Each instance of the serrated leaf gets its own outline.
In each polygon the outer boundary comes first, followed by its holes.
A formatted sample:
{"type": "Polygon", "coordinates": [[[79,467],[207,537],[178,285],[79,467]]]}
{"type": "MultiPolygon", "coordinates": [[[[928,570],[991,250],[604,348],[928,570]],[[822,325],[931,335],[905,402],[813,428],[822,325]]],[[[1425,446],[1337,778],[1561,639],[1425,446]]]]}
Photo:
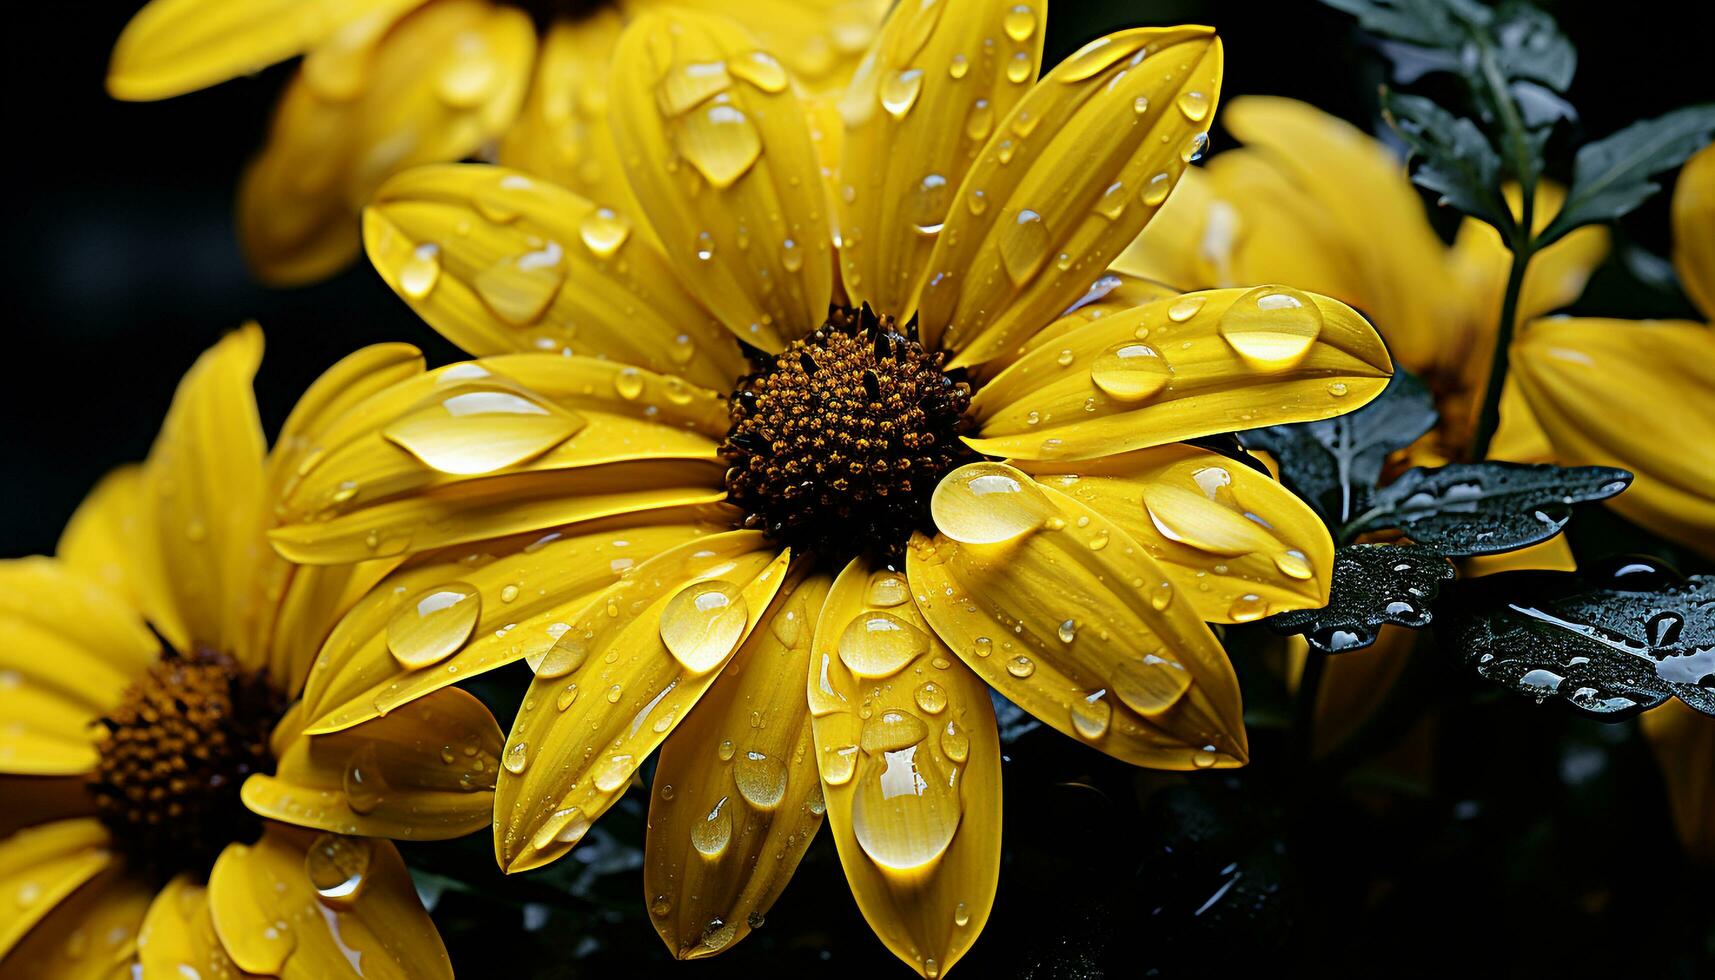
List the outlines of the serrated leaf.
{"type": "Polygon", "coordinates": [[[1387,91],[1381,99],[1385,115],[1418,161],[1411,177],[1416,184],[1440,195],[1439,202],[1482,220],[1509,237],[1514,224],[1511,213],[1500,193],[1501,158],[1474,120],[1456,116],[1426,98],[1387,91]]]}
{"type": "Polygon", "coordinates": [[[1652,178],[1677,166],[1715,139],[1715,103],[1683,107],[1653,119],[1644,120],[1580,148],[1575,159],[1573,180],[1562,209],[1538,238],[1537,248],[1554,242],[1576,227],[1596,222],[1614,220],[1632,211],[1661,188],[1652,178]]]}
{"type": "Polygon", "coordinates": [[[1438,609],[1437,635],[1444,650],[1475,669],[1484,678],[1542,702],[1555,699],[1599,720],[1621,720],[1675,697],[1699,712],[1715,716],[1715,577],[1699,576],[1679,580],[1659,574],[1630,575],[1603,584],[1572,573],[1510,572],[1461,583],[1438,609]]]}
{"type": "Polygon", "coordinates": [[[1593,466],[1567,468],[1544,464],[1524,464],[1492,461],[1410,469],[1376,493],[1372,506],[1342,531],[1346,539],[1364,532],[1397,527],[1414,541],[1454,558],[1487,555],[1515,550],[1545,541],[1559,533],[1571,516],[1571,505],[1614,497],[1629,485],[1633,475],[1622,469],[1593,466]]]}
{"type": "Polygon", "coordinates": [[[1487,24],[1494,14],[1490,9],[1472,0],[1323,0],[1323,4],[1353,15],[1364,29],[1387,38],[1424,46],[1458,48],[1467,37],[1467,24],[1478,26],[1487,24]]]}
{"type": "Polygon", "coordinates": [[[1418,379],[1400,368],[1383,393],[1361,409],[1329,420],[1261,428],[1239,434],[1241,442],[1249,449],[1270,452],[1279,464],[1283,483],[1313,506],[1329,525],[1336,528],[1367,508],[1387,455],[1407,446],[1435,425],[1437,418],[1432,396],[1418,379]]]}
{"type": "Polygon", "coordinates": [[[1295,610],[1269,618],[1271,628],[1283,634],[1304,634],[1312,647],[1329,654],[1348,652],[1372,646],[1384,624],[1418,629],[1432,622],[1432,603],[1444,583],[1457,577],[1452,564],[1435,549],[1413,545],[1359,544],[1343,546],[1336,551],[1329,604],[1320,610],[1295,610]]]}
{"type": "Polygon", "coordinates": [[[1511,3],[1502,7],[1492,29],[1497,46],[1496,57],[1503,72],[1509,79],[1526,79],[1541,83],[1556,92],[1565,92],[1575,73],[1577,61],[1575,47],[1559,29],[1552,15],[1527,3],[1511,3]]]}

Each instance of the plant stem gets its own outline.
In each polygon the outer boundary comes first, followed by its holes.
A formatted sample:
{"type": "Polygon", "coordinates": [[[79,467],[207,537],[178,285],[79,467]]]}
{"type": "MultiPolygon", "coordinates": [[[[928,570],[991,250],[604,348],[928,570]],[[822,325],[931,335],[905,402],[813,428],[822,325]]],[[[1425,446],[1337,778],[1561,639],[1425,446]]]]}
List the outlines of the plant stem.
{"type": "Polygon", "coordinates": [[[1471,462],[1480,462],[1486,458],[1499,423],[1500,403],[1509,367],[1510,348],[1515,330],[1522,284],[1533,252],[1530,231],[1533,210],[1531,196],[1523,198],[1521,233],[1511,244],[1512,262],[1505,291],[1484,395],[1467,456],[1471,462]]]}

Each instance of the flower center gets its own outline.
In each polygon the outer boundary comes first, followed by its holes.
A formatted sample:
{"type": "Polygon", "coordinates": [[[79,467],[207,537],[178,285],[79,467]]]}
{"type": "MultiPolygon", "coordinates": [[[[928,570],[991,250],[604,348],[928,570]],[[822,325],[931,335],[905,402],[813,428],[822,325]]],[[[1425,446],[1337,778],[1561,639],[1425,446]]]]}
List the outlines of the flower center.
{"type": "Polygon", "coordinates": [[[188,658],[170,653],[157,662],[126,691],[120,704],[102,721],[108,732],[99,745],[100,762],[88,788],[119,847],[143,870],[163,877],[185,870],[206,872],[226,842],[255,837],[260,825],[239,799],[240,786],[252,772],[272,773],[275,764],[268,745],[270,732],[285,709],[285,699],[267,685],[262,672],[244,672],[224,654],[200,653],[188,658]]]}
{"type": "Polygon", "coordinates": [[[930,530],[929,498],[941,476],[979,457],[958,438],[971,395],[970,384],[943,370],[945,353],[929,353],[890,317],[835,306],[824,325],[739,382],[731,401],[731,426],[720,450],[731,464],[726,480],[730,500],[745,511],[745,527],[762,530],[798,550],[842,560],[863,552],[897,557],[913,530],[930,530]]]}

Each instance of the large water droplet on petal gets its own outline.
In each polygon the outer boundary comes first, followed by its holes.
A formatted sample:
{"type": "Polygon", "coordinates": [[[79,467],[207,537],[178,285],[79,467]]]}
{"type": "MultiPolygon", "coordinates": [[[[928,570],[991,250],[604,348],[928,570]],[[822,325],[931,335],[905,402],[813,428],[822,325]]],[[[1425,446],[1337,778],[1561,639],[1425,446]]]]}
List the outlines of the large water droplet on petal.
{"type": "Polygon", "coordinates": [[[724,853],[731,839],[732,831],[732,822],[728,807],[728,798],[722,797],[702,820],[694,823],[690,830],[690,837],[694,848],[700,853],[709,858],[717,858],[724,853]]]}
{"type": "Polygon", "coordinates": [[[1070,717],[1074,731],[1081,737],[1090,741],[1096,741],[1107,733],[1110,723],[1112,710],[1110,705],[1103,696],[1104,692],[1099,692],[1088,697],[1074,697],[1070,707],[1070,717]]]}
{"type": "Polygon", "coordinates": [[[1233,350],[1249,365],[1263,371],[1285,370],[1299,363],[1310,351],[1322,329],[1323,317],[1313,298],[1299,291],[1284,286],[1262,286],[1243,294],[1220,317],[1217,330],[1233,350]]]}
{"type": "Polygon", "coordinates": [[[323,833],[316,836],[305,853],[304,866],[306,876],[323,902],[340,907],[348,907],[356,902],[365,884],[373,853],[373,846],[367,839],[323,833]]]}
{"type": "Polygon", "coordinates": [[[366,743],[351,754],[343,771],[341,788],[349,807],[356,813],[367,814],[374,812],[384,800],[389,788],[381,774],[378,751],[373,743],[366,743]]]}
{"type": "Polygon", "coordinates": [[[551,813],[532,837],[532,846],[537,850],[543,850],[555,842],[575,844],[587,833],[591,823],[580,808],[574,806],[560,808],[551,813]]]}
{"type": "Polygon", "coordinates": [[[969,544],[993,544],[1014,540],[1039,528],[1054,511],[1053,506],[1033,481],[1013,467],[998,462],[979,462],[961,467],[945,477],[935,489],[931,499],[931,514],[938,530],[954,540],[969,544]]]}
{"type": "Polygon", "coordinates": [[[497,317],[514,326],[526,326],[540,321],[559,292],[565,279],[564,251],[558,242],[549,239],[542,248],[512,257],[502,258],[477,274],[473,283],[475,290],[482,301],[497,317]]]}
{"type": "Polygon", "coordinates": [[[879,89],[879,95],[882,105],[890,115],[897,119],[902,118],[911,110],[922,90],[924,71],[920,69],[914,68],[890,72],[883,80],[879,89]]]}
{"type": "Polygon", "coordinates": [[[1101,391],[1117,401],[1128,403],[1142,402],[1155,396],[1166,386],[1172,376],[1172,369],[1156,349],[1141,343],[1128,343],[1112,346],[1098,356],[1091,369],[1091,382],[1101,391]]]}
{"type": "Polygon", "coordinates": [[[1036,28],[1036,15],[1028,4],[1018,4],[1009,9],[1003,19],[1003,27],[1008,36],[1015,41],[1023,42],[1032,36],[1036,28]]]}
{"type": "Polygon", "coordinates": [[[687,62],[666,73],[661,79],[656,90],[657,105],[664,115],[671,117],[680,116],[730,88],[732,83],[727,64],[723,61],[687,62]]]}
{"type": "Polygon", "coordinates": [[[918,744],[866,759],[864,775],[854,791],[851,818],[852,831],[867,856],[883,869],[902,871],[921,868],[937,860],[952,842],[963,813],[957,785],[957,771],[944,773],[932,754],[918,744]]]}
{"type": "Polygon", "coordinates": [[[872,755],[906,748],[922,742],[928,734],[927,726],[916,715],[902,709],[887,709],[875,713],[864,723],[860,738],[860,744],[863,751],[872,755]]]}
{"type": "Polygon", "coordinates": [[[420,300],[429,296],[437,285],[442,271],[439,246],[433,243],[424,243],[416,246],[411,255],[400,267],[397,273],[400,289],[409,299],[420,300]]]}
{"type": "Polygon", "coordinates": [[[613,256],[629,237],[631,228],[629,222],[610,209],[605,207],[592,210],[580,224],[580,236],[585,245],[594,256],[605,259],[613,256]]]}
{"type": "Polygon", "coordinates": [[[772,94],[784,91],[788,83],[788,76],[782,65],[771,55],[763,51],[754,51],[734,59],[728,63],[727,68],[732,75],[751,84],[761,90],[772,94]]]}
{"type": "Polygon", "coordinates": [[[1124,661],[1118,664],[1111,679],[1114,692],[1132,710],[1146,717],[1156,716],[1173,706],[1190,686],[1192,679],[1189,673],[1180,666],[1158,657],[1148,656],[1142,662],[1124,661]]]}
{"type": "Polygon", "coordinates": [[[740,795],[752,806],[761,811],[771,811],[777,807],[786,792],[788,774],[785,765],[780,761],[761,752],[753,750],[742,754],[734,764],[733,778],[740,795]]]}
{"type": "Polygon", "coordinates": [[[891,676],[928,651],[929,637],[915,625],[888,612],[872,611],[855,616],[841,634],[838,643],[839,657],[848,669],[860,677],[877,678],[891,676]]]}
{"type": "Polygon", "coordinates": [[[729,187],[747,172],[759,157],[762,149],[760,137],[755,126],[745,114],[731,104],[715,104],[688,116],[678,129],[677,144],[679,151],[699,170],[712,186],[719,188],[729,187]]]}
{"type": "Polygon", "coordinates": [[[1210,106],[1210,100],[1206,93],[1199,91],[1184,91],[1177,96],[1176,103],[1181,111],[1186,117],[1194,122],[1198,122],[1208,117],[1210,106]]]}
{"type": "Polygon", "coordinates": [[[523,392],[459,386],[450,393],[441,393],[384,427],[382,435],[435,470],[456,475],[474,475],[492,472],[540,456],[584,428],[588,421],[584,417],[523,392]]]}
{"type": "Polygon", "coordinates": [[[1040,214],[1031,209],[1022,209],[1011,223],[1003,226],[1000,239],[1001,258],[1008,274],[1016,284],[1027,280],[1041,267],[1050,249],[1049,234],[1040,214]]]}
{"type": "Polygon", "coordinates": [[[480,594],[473,586],[462,582],[454,582],[424,591],[403,605],[390,619],[386,631],[387,646],[394,657],[406,669],[415,669],[434,664],[451,655],[465,644],[475,627],[481,610],[480,594]]]}
{"type": "Polygon", "coordinates": [[[677,660],[693,674],[702,674],[722,664],[738,645],[747,625],[749,611],[747,602],[737,587],[730,582],[712,580],[693,583],[683,588],[670,599],[661,613],[659,630],[662,641],[677,660]]]}
{"type": "Polygon", "coordinates": [[[1156,530],[1168,539],[1214,554],[1231,557],[1247,554],[1279,546],[1266,530],[1232,510],[1213,501],[1204,493],[1158,482],[1145,485],[1142,489],[1143,504],[1156,530]]]}

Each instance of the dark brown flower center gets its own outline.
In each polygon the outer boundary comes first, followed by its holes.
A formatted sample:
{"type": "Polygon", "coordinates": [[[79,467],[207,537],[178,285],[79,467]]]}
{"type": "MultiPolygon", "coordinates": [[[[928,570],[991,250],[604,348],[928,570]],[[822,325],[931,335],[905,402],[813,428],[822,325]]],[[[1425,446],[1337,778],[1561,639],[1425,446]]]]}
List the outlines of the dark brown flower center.
{"type": "Polygon", "coordinates": [[[889,316],[835,307],[824,325],[740,381],[731,401],[731,426],[721,450],[731,464],[726,481],[730,500],[745,511],[745,524],[799,550],[843,560],[860,553],[896,557],[913,530],[930,530],[929,499],[937,481],[950,470],[978,458],[958,437],[972,393],[969,384],[944,370],[945,353],[927,351],[889,316]]]}
{"type": "Polygon", "coordinates": [[[206,872],[222,848],[230,841],[254,839],[260,826],[240,800],[240,787],[249,774],[275,769],[268,742],[272,728],[283,713],[285,701],[258,672],[245,672],[226,656],[207,652],[185,657],[170,653],[157,662],[126,691],[122,701],[102,722],[108,732],[99,745],[100,762],[89,786],[99,812],[121,850],[143,871],[164,877],[183,870],[206,872]]]}

